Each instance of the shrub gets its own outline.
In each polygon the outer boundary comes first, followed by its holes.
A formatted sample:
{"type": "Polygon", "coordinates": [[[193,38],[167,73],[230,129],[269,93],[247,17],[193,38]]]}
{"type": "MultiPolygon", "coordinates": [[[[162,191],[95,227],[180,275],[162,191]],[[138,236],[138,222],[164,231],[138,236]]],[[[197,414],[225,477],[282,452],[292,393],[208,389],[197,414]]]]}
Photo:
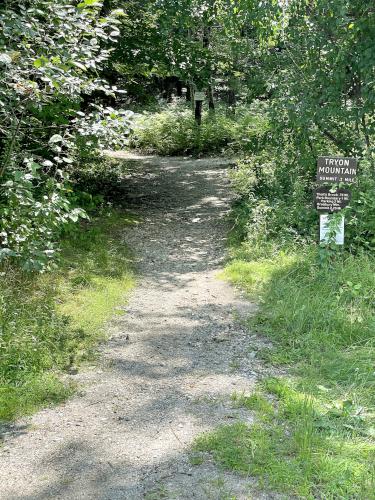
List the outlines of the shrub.
{"type": "Polygon", "coordinates": [[[0,232],[2,247],[0,251],[0,262],[9,259],[19,262],[24,270],[46,270],[53,262],[57,249],[57,241],[63,230],[67,230],[72,223],[76,223],[79,218],[86,217],[85,213],[81,208],[73,208],[68,198],[68,190],[64,183],[61,172],[59,180],[45,174],[41,165],[29,159],[25,169],[7,172],[8,180],[3,184],[3,188],[0,207],[1,220],[0,225],[0,232]]]}
{"type": "MultiPolygon", "coordinates": [[[[253,108],[239,108],[237,115],[228,115],[226,108],[218,105],[215,114],[208,111],[203,112],[202,126],[198,127],[195,123],[191,107],[178,100],[154,113],[145,112],[136,116],[134,122],[134,129],[130,136],[130,146],[146,152],[168,155],[208,153],[220,154],[226,152],[227,154],[241,151],[251,147],[255,147],[267,128],[267,121],[265,116],[253,112],[253,108]]],[[[254,107],[260,106],[257,102],[254,107]]]]}
{"type": "MultiPolygon", "coordinates": [[[[276,145],[268,136],[269,144],[259,141],[252,154],[246,154],[244,158],[239,159],[236,166],[231,172],[232,186],[240,197],[234,208],[233,218],[236,226],[243,239],[254,241],[258,239],[265,240],[278,239],[281,244],[287,241],[312,242],[317,240],[319,216],[313,205],[313,191],[316,186],[315,181],[317,156],[294,141],[286,132],[276,145]]],[[[350,205],[345,209],[346,225],[345,247],[351,251],[357,251],[360,247],[368,249],[375,247],[375,203],[373,197],[375,182],[372,172],[371,161],[367,156],[360,160],[359,174],[357,183],[350,187],[352,198],[350,205]]],[[[320,148],[324,152],[324,142],[320,148]]]]}
{"type": "Polygon", "coordinates": [[[67,181],[67,171],[83,157],[96,155],[101,147],[124,144],[129,125],[130,113],[93,105],[84,107],[86,113],[80,111],[83,99],[94,92],[114,98],[119,91],[98,77],[98,73],[112,53],[108,42],[115,42],[120,33],[118,26],[122,11],[117,9],[106,17],[100,17],[101,2],[84,1],[78,4],[69,0],[59,2],[45,0],[41,9],[38,1],[22,2],[6,2],[0,6],[0,114],[2,125],[0,132],[0,176],[2,177],[0,207],[2,219],[0,261],[18,261],[25,270],[44,270],[49,267],[57,250],[58,237],[73,223],[85,214],[73,203],[74,197],[69,195],[70,187],[67,181]]]}

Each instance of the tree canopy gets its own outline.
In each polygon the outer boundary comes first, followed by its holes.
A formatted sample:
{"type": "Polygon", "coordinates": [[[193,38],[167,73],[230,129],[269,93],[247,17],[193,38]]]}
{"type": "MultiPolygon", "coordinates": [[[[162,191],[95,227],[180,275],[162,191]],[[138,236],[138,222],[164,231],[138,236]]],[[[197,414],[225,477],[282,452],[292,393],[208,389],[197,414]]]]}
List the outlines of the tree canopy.
{"type": "MultiPolygon", "coordinates": [[[[276,172],[285,177],[285,160],[288,173],[288,185],[304,172],[311,181],[314,171],[314,158],[324,150],[361,158],[369,179],[374,177],[374,96],[375,10],[371,3],[361,0],[293,0],[284,2],[273,0],[190,0],[102,1],[6,0],[0,8],[0,144],[2,184],[2,258],[20,258],[28,268],[39,267],[53,255],[56,233],[66,222],[85,215],[71,200],[68,176],[74,166],[101,146],[121,145],[129,130],[130,108],[155,102],[160,97],[170,100],[172,93],[189,101],[196,90],[205,92],[212,113],[216,103],[226,103],[228,112],[234,114],[238,105],[266,101],[270,127],[267,139],[271,146],[282,151],[276,172]],[[293,148],[290,160],[285,159],[286,150],[293,148]],[[30,217],[32,211],[37,219],[30,217]]],[[[198,101],[195,112],[200,121],[201,107],[198,101]]]]}

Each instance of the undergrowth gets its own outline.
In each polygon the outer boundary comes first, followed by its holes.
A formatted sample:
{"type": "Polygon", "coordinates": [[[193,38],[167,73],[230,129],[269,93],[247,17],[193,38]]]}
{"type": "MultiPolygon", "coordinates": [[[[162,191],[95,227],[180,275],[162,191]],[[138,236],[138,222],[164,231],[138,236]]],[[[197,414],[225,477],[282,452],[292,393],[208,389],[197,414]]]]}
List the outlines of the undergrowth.
{"type": "Polygon", "coordinates": [[[191,107],[180,101],[176,101],[157,111],[149,112],[145,111],[141,114],[135,115],[132,131],[130,137],[130,146],[147,153],[155,153],[163,155],[198,154],[228,154],[246,151],[255,147],[269,127],[266,115],[261,113],[260,103],[256,103],[257,112],[251,107],[239,107],[235,115],[230,115],[225,107],[218,105],[214,115],[205,109],[200,127],[196,126],[191,107]]]}
{"type": "Polygon", "coordinates": [[[289,377],[267,379],[259,384],[258,392],[250,396],[234,395],[234,404],[246,407],[257,416],[252,426],[241,422],[219,428],[198,438],[195,450],[211,452],[216,460],[227,468],[258,477],[262,486],[302,498],[347,499],[375,499],[375,398],[373,389],[375,385],[374,361],[375,357],[375,289],[374,258],[363,253],[359,255],[339,254],[334,261],[323,265],[319,263],[316,248],[301,245],[288,248],[268,242],[261,245],[258,241],[258,247],[246,243],[238,248],[225,271],[226,278],[240,287],[260,303],[259,313],[248,322],[248,327],[272,339],[273,346],[257,353],[268,364],[288,366],[289,377]]]}
{"type": "MultiPolygon", "coordinates": [[[[257,354],[266,364],[287,367],[288,376],[262,380],[256,393],[249,396],[235,395],[233,404],[243,406],[255,414],[255,424],[241,422],[221,427],[198,438],[195,445],[196,451],[210,452],[224,467],[258,478],[261,486],[300,498],[315,499],[375,499],[375,370],[375,260],[373,255],[359,248],[354,255],[345,250],[333,252],[328,259],[321,259],[321,250],[309,237],[307,241],[300,235],[293,240],[288,225],[281,222],[278,234],[273,233],[272,225],[263,224],[265,217],[251,218],[258,207],[255,196],[250,203],[238,202],[233,209],[234,230],[230,237],[231,257],[223,275],[260,304],[259,312],[248,321],[248,328],[272,339],[273,347],[259,350],[257,354]]],[[[275,216],[282,222],[281,208],[274,205],[275,216]]]]}
{"type": "Polygon", "coordinates": [[[0,292],[0,329],[0,420],[11,420],[23,414],[31,413],[41,406],[61,401],[71,394],[74,388],[71,384],[64,382],[61,374],[74,368],[81,362],[94,356],[96,344],[105,336],[105,324],[113,316],[115,307],[124,303],[127,293],[133,284],[132,259],[122,240],[122,233],[125,225],[137,223],[132,216],[118,210],[106,213],[81,227],[80,231],[60,242],[62,250],[59,266],[56,270],[42,274],[32,274],[8,267],[2,271],[2,280],[0,292]]]}

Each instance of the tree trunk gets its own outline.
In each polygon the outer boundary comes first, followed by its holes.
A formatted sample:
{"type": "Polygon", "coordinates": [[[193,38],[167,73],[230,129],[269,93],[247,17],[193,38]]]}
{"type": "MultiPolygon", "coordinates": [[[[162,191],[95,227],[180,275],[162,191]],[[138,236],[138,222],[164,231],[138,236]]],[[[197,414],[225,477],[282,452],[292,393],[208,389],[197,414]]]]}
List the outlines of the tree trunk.
{"type": "Polygon", "coordinates": [[[182,97],[182,82],[179,80],[177,80],[176,83],[176,93],[177,97],[182,97]]]}
{"type": "Polygon", "coordinates": [[[215,113],[215,105],[214,101],[213,90],[211,85],[209,85],[208,88],[208,97],[209,101],[208,103],[209,107],[209,111],[212,113],[215,113]]]}
{"type": "Polygon", "coordinates": [[[227,95],[228,101],[228,108],[229,112],[235,114],[236,100],[236,96],[235,89],[230,87],[228,91],[228,97],[227,95]]]}
{"type": "Polygon", "coordinates": [[[200,126],[202,122],[202,101],[195,101],[195,121],[198,126],[200,126]]]}

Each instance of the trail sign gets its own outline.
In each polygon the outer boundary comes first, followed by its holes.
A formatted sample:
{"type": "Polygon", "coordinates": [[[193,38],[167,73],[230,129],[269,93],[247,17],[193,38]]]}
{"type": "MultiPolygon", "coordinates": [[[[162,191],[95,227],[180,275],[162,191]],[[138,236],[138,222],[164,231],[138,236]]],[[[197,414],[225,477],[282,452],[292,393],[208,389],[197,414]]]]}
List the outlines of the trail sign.
{"type": "MultiPolygon", "coordinates": [[[[329,227],[330,217],[333,217],[328,214],[320,214],[320,241],[328,243],[329,241],[329,232],[330,228],[329,227]]],[[[339,221],[336,230],[334,238],[337,245],[344,245],[344,217],[342,216],[339,221]]]]}
{"type": "Polygon", "coordinates": [[[348,205],[351,199],[351,192],[346,189],[339,189],[333,190],[327,187],[321,187],[316,189],[314,193],[314,202],[315,206],[318,211],[327,212],[331,213],[340,211],[348,205]]]}
{"type": "Polygon", "coordinates": [[[197,101],[204,101],[205,99],[205,92],[196,91],[194,94],[194,100],[197,101]]]}
{"type": "Polygon", "coordinates": [[[320,184],[329,183],[337,183],[341,182],[350,184],[354,182],[357,172],[357,159],[348,157],[328,157],[318,157],[317,166],[317,180],[320,184]]]}

